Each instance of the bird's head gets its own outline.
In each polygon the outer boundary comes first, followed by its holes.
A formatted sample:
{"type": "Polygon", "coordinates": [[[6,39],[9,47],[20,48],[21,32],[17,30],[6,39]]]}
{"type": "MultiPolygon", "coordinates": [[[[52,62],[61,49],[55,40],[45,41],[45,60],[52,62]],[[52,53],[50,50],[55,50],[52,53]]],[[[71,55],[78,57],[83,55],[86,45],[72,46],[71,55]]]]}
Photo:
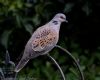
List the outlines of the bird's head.
{"type": "Polygon", "coordinates": [[[64,14],[60,13],[59,13],[55,15],[53,19],[53,20],[61,22],[69,22],[66,20],[66,16],[64,14]]]}

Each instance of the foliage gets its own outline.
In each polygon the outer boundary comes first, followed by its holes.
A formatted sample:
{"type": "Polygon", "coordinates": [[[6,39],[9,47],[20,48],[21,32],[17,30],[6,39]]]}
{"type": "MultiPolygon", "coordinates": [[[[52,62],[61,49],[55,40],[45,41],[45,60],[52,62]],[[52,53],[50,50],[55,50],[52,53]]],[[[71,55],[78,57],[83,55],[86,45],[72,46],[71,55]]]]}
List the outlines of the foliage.
{"type": "MultiPolygon", "coordinates": [[[[99,11],[100,7],[100,3],[96,0],[86,1],[88,0],[0,0],[0,62],[2,59],[7,48],[10,53],[11,57],[11,59],[17,64],[20,59],[24,49],[24,47],[31,35],[33,31],[40,26],[43,25],[51,19],[56,13],[61,12],[65,13],[69,22],[68,24],[63,23],[61,27],[60,34],[60,39],[58,44],[69,50],[76,58],[80,63],[81,67],[83,70],[85,75],[85,79],[88,80],[99,80],[100,78],[100,40],[99,36],[100,30],[99,32],[100,20],[100,13],[99,11]]],[[[42,56],[30,61],[24,69],[19,73],[19,77],[23,77],[26,75],[31,77],[38,78],[41,80],[60,80],[60,75],[58,71],[54,65],[47,57],[48,56],[42,56]]],[[[75,66],[73,66],[72,60],[68,57],[64,55],[67,55],[63,52],[58,50],[59,49],[55,49],[49,53],[57,60],[64,72],[66,76],[67,80],[77,80],[78,76],[75,66]]]]}

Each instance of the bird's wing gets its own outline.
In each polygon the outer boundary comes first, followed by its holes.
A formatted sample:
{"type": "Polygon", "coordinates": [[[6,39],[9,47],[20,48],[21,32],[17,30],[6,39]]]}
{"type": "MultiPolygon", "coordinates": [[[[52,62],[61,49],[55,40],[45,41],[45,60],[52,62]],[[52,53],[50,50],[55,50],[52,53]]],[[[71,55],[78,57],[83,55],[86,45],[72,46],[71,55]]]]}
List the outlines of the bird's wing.
{"type": "Polygon", "coordinates": [[[58,38],[57,34],[53,29],[47,28],[42,28],[44,29],[39,29],[35,32],[36,33],[32,35],[36,36],[34,38],[34,40],[32,40],[32,49],[35,51],[42,51],[46,49],[47,48],[51,47],[57,43],[58,38]]]}

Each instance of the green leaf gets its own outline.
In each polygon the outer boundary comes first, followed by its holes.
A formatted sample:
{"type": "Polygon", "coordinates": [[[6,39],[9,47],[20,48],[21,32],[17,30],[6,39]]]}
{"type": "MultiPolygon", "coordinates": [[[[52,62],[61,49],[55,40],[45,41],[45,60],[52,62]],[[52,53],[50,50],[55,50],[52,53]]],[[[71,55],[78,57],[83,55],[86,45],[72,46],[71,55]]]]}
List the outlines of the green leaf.
{"type": "Polygon", "coordinates": [[[36,14],[33,18],[32,20],[35,26],[39,25],[40,23],[39,14],[36,14]]]}
{"type": "Polygon", "coordinates": [[[70,73],[65,76],[67,76],[66,80],[78,80],[75,76],[74,74],[70,73]]]}
{"type": "Polygon", "coordinates": [[[98,78],[97,76],[95,80],[100,80],[100,76],[98,78]]]}
{"type": "Polygon", "coordinates": [[[74,5],[74,3],[68,3],[65,5],[64,12],[66,13],[70,12],[74,5]]]}
{"type": "Polygon", "coordinates": [[[74,73],[72,74],[75,75],[77,78],[78,76],[78,74],[76,70],[72,68],[68,69],[72,72],[70,73],[74,73]]]}
{"type": "Polygon", "coordinates": [[[31,35],[33,31],[33,29],[32,25],[28,24],[25,24],[24,26],[27,32],[29,32],[31,35]]]}
{"type": "Polygon", "coordinates": [[[20,15],[16,14],[15,15],[17,27],[21,28],[22,27],[21,22],[22,19],[20,15]]]}
{"type": "Polygon", "coordinates": [[[92,11],[92,9],[90,9],[90,4],[87,2],[82,8],[82,10],[86,13],[87,17],[92,11]]]}
{"type": "Polygon", "coordinates": [[[9,37],[12,31],[10,30],[5,30],[2,35],[1,38],[1,44],[7,49],[9,37]]]}

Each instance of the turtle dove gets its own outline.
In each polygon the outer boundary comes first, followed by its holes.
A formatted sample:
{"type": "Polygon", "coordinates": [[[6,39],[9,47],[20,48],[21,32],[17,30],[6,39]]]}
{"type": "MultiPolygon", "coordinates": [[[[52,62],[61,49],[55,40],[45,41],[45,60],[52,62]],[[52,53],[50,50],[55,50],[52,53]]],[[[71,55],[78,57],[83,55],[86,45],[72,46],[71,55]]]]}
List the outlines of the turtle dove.
{"type": "Polygon", "coordinates": [[[57,43],[59,38],[59,34],[60,26],[62,22],[69,22],[66,20],[66,16],[64,14],[60,13],[56,14],[52,20],[46,24],[38,28],[33,34],[27,43],[25,47],[24,53],[21,60],[19,62],[14,71],[17,72],[19,72],[26,64],[29,60],[34,58],[40,55],[42,55],[46,54],[50,51],[55,47],[57,43]]]}

